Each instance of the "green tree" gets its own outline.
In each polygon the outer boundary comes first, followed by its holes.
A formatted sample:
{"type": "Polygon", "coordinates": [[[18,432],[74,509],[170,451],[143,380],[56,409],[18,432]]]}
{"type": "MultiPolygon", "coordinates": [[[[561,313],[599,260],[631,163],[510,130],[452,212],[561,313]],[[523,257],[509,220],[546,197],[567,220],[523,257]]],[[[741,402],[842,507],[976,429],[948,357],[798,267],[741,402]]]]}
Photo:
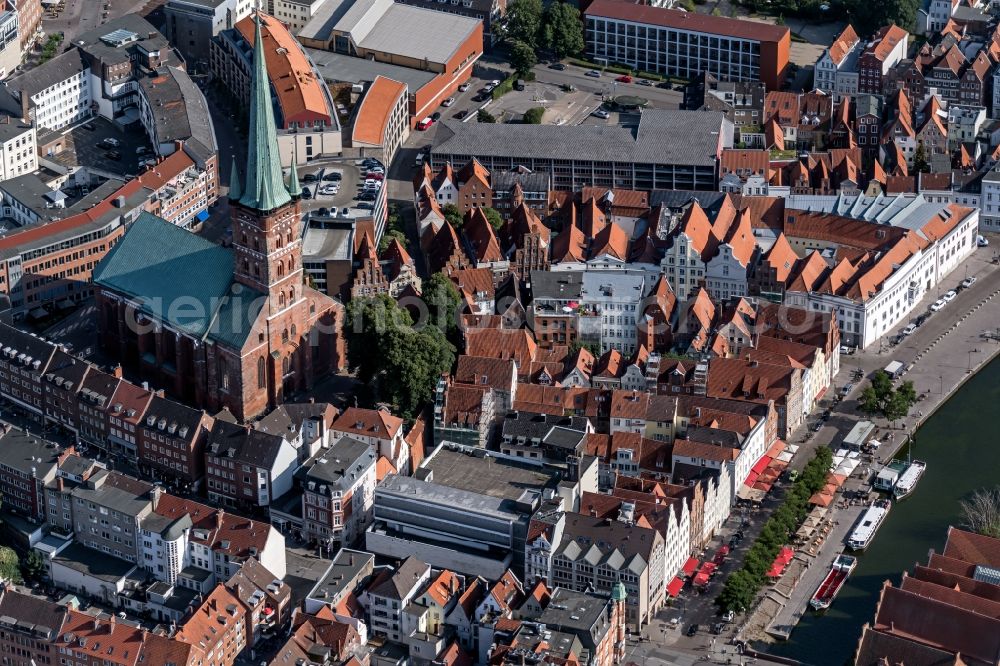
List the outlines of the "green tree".
{"type": "Polygon", "coordinates": [[[892,422],[905,417],[917,399],[916,392],[911,381],[904,381],[897,390],[893,387],[891,378],[885,371],[879,370],[872,378],[870,385],[863,390],[860,400],[860,407],[866,414],[882,416],[892,422]]]}
{"type": "Polygon", "coordinates": [[[429,319],[428,324],[445,333],[449,340],[455,343],[459,342],[458,320],[462,301],[461,296],[454,282],[441,271],[432,275],[430,279],[424,282],[421,297],[427,308],[429,319]]]}
{"type": "Polygon", "coordinates": [[[510,43],[509,61],[517,76],[522,77],[532,70],[538,61],[534,47],[523,41],[519,40],[515,40],[510,43]]]}
{"type": "Polygon", "coordinates": [[[507,5],[507,10],[500,27],[500,36],[509,43],[516,41],[522,42],[533,48],[537,48],[542,27],[543,19],[543,7],[542,0],[515,0],[507,5]]]}
{"type": "Polygon", "coordinates": [[[0,579],[16,583],[21,583],[23,579],[21,575],[19,559],[16,552],[11,548],[7,546],[0,546],[0,579]]]}
{"type": "Polygon", "coordinates": [[[544,107],[534,107],[527,110],[524,115],[523,120],[524,124],[540,124],[545,111],[544,107]]]}
{"type": "Polygon", "coordinates": [[[601,353],[600,345],[595,342],[585,342],[577,339],[570,343],[568,347],[570,356],[575,356],[580,349],[587,349],[595,358],[599,358],[602,354],[601,353]]]}
{"type": "Polygon", "coordinates": [[[499,231],[503,226],[503,221],[502,217],[498,211],[490,206],[482,209],[485,216],[494,230],[499,231]]]}
{"type": "Polygon", "coordinates": [[[33,581],[40,581],[47,571],[47,566],[44,558],[37,550],[31,549],[22,564],[22,572],[25,579],[33,581]]]}
{"type": "Polygon", "coordinates": [[[560,58],[576,55],[583,51],[585,46],[582,23],[579,10],[574,6],[566,2],[558,1],[550,4],[545,13],[542,31],[542,42],[545,47],[551,50],[560,58]]]}
{"type": "Polygon", "coordinates": [[[464,222],[464,217],[459,208],[455,204],[449,203],[441,207],[442,212],[444,215],[447,222],[457,229],[461,227],[464,222]]]}
{"type": "Polygon", "coordinates": [[[431,397],[438,378],[444,373],[449,372],[454,362],[455,348],[436,326],[424,326],[419,330],[415,329],[409,313],[388,296],[382,295],[374,298],[352,300],[348,305],[348,315],[345,322],[345,334],[348,345],[348,365],[365,386],[366,392],[371,399],[389,402],[403,418],[412,418],[431,397]]]}
{"type": "Polygon", "coordinates": [[[496,123],[497,121],[495,117],[490,113],[484,109],[479,109],[477,113],[477,122],[482,123],[496,123]]]}
{"type": "Polygon", "coordinates": [[[398,240],[404,248],[408,248],[408,239],[405,233],[397,229],[388,228],[384,233],[378,244],[378,253],[380,254],[386,250],[393,240],[398,240]]]}
{"type": "Polygon", "coordinates": [[[923,143],[919,142],[915,150],[913,160],[913,165],[914,171],[926,173],[930,172],[930,165],[928,161],[927,151],[923,143]]]}

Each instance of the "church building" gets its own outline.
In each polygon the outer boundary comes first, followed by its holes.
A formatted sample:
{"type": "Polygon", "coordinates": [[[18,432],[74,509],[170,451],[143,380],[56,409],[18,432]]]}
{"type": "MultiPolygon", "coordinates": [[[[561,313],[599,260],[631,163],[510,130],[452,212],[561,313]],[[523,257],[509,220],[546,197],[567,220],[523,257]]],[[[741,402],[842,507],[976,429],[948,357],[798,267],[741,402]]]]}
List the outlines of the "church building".
{"type": "Polygon", "coordinates": [[[287,400],[294,393],[310,389],[319,378],[342,369],[345,362],[342,304],[305,284],[302,263],[302,227],[298,180],[294,163],[285,183],[277,151],[276,129],[258,19],[254,47],[246,173],[241,180],[234,160],[229,196],[232,228],[232,247],[218,245],[144,212],[94,270],[101,343],[106,353],[119,360],[126,369],[189,404],[214,412],[227,407],[238,419],[250,419],[287,400]]]}

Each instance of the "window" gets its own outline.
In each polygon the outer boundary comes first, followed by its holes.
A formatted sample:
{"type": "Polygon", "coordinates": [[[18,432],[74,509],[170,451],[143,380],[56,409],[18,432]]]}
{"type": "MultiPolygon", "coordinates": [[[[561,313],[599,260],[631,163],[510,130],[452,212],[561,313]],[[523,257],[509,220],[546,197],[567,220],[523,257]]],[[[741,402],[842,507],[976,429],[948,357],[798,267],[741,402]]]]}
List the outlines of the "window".
{"type": "Polygon", "coordinates": [[[257,364],[257,381],[258,389],[266,389],[266,368],[265,361],[264,357],[259,357],[257,364]]]}

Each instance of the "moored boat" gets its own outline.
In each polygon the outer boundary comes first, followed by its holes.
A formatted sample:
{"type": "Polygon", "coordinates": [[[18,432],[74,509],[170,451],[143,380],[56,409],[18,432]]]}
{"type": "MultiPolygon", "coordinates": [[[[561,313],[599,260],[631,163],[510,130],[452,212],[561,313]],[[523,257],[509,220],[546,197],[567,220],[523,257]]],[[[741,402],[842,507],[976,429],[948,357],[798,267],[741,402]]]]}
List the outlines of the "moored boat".
{"type": "Polygon", "coordinates": [[[893,490],[894,497],[898,500],[905,498],[915,490],[916,486],[926,469],[926,463],[919,460],[913,460],[896,483],[893,490]]]}
{"type": "Polygon", "coordinates": [[[857,524],[846,541],[847,547],[854,551],[863,551],[868,547],[888,514],[891,507],[891,501],[887,499],[881,499],[873,502],[860,517],[857,524]]]}
{"type": "Polygon", "coordinates": [[[823,610],[829,607],[854,569],[858,560],[852,556],[840,554],[833,563],[830,570],[810,600],[810,606],[816,610],[823,610]]]}

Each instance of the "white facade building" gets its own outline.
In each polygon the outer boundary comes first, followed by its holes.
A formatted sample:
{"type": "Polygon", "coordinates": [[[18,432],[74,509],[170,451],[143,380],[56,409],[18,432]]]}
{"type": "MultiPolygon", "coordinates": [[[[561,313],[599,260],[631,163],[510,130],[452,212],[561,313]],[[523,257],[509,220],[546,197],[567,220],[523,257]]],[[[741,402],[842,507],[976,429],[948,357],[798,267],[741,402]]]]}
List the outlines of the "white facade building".
{"type": "Polygon", "coordinates": [[[16,118],[0,117],[0,181],[5,181],[14,177],[34,172],[37,168],[36,139],[36,132],[34,127],[16,118]]]}

